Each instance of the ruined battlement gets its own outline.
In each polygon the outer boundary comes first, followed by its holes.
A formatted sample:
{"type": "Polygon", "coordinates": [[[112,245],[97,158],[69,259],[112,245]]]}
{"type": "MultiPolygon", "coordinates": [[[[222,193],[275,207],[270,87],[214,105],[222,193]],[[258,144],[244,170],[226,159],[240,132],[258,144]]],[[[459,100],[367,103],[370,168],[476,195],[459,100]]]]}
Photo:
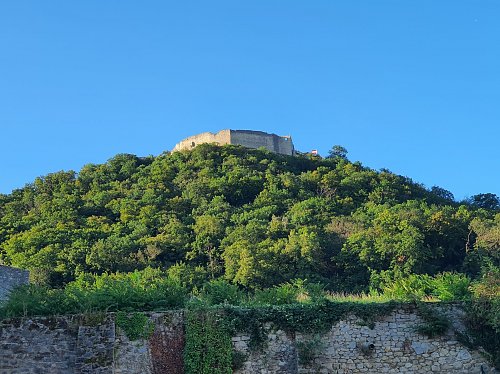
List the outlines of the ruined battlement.
{"type": "Polygon", "coordinates": [[[177,144],[172,151],[190,150],[200,144],[209,143],[214,143],[218,145],[233,144],[255,149],[263,147],[272,152],[287,155],[294,155],[295,152],[292,140],[290,136],[281,136],[260,131],[246,130],[236,130],[226,129],[215,133],[207,132],[188,137],[177,144]]]}

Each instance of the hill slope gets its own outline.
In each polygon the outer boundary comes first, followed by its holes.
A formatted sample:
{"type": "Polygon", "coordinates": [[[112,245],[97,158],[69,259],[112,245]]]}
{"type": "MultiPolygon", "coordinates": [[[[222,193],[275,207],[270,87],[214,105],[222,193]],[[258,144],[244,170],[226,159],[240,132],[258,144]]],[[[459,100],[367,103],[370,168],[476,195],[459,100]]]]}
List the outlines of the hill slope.
{"type": "Polygon", "coordinates": [[[118,155],[103,165],[87,165],[77,174],[71,171],[50,174],[8,195],[0,195],[0,263],[31,269],[35,276],[53,286],[65,283],[82,273],[125,272],[150,266],[168,269],[194,286],[209,278],[223,277],[231,282],[252,288],[270,286],[298,278],[320,281],[333,290],[364,290],[381,275],[421,273],[434,274],[444,271],[460,271],[475,276],[483,263],[498,263],[500,216],[493,211],[456,203],[447,191],[437,188],[430,191],[407,178],[384,171],[377,172],[339,156],[327,159],[309,156],[291,157],[232,146],[220,147],[204,144],[189,152],[166,153],[156,157],[141,158],[131,155],[118,155]]]}

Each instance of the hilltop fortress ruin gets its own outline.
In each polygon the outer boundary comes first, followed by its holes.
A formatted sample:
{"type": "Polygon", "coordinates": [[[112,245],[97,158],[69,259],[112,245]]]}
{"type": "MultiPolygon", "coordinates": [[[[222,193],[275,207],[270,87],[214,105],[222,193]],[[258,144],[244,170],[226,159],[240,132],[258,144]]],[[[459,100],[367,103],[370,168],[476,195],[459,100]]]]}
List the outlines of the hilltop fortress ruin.
{"type": "Polygon", "coordinates": [[[259,131],[247,130],[236,130],[226,129],[215,133],[207,132],[188,137],[177,144],[172,151],[190,150],[200,144],[207,143],[214,143],[218,145],[232,144],[233,145],[239,145],[250,148],[258,148],[263,147],[272,152],[287,155],[294,155],[295,152],[292,140],[290,136],[280,136],[259,131]]]}

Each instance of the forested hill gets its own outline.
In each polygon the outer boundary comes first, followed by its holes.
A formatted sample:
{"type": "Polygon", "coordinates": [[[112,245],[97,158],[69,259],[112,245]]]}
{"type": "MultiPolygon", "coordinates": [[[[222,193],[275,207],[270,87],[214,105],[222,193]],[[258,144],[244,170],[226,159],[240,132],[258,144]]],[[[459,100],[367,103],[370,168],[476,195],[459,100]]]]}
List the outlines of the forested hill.
{"type": "Polygon", "coordinates": [[[149,266],[162,268],[193,286],[218,277],[249,288],[266,287],[300,278],[322,283],[332,290],[364,291],[379,278],[414,273],[434,275],[446,271],[459,271],[474,277],[485,264],[499,265],[500,219],[497,196],[490,194],[477,195],[469,203],[459,204],[448,191],[436,187],[429,190],[409,179],[384,170],[379,172],[348,161],[341,152],[324,159],[308,155],[290,157],[234,146],[220,147],[206,144],[189,151],[144,158],[121,154],[101,165],[85,165],[80,172],[59,172],[42,177],[9,195],[0,195],[0,263],[31,269],[34,276],[55,287],[71,280],[81,273],[127,272],[149,266]]]}

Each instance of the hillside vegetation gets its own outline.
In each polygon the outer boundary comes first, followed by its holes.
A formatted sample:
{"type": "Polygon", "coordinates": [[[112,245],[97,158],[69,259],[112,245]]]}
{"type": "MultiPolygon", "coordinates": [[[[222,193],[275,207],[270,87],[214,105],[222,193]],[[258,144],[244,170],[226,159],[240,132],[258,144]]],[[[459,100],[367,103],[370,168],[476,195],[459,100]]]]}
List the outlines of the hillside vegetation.
{"type": "MultiPolygon", "coordinates": [[[[355,312],[369,320],[394,308],[393,300],[410,301],[465,301],[468,331],[459,337],[465,344],[483,347],[496,366],[500,367],[500,208],[498,196],[481,193],[462,203],[455,202],[450,192],[438,187],[427,189],[409,179],[384,170],[378,172],[347,160],[345,149],[336,145],[326,159],[310,155],[291,157],[233,146],[221,147],[203,144],[190,151],[144,158],[121,154],[101,165],[87,165],[79,172],[59,172],[42,177],[8,195],[0,195],[0,263],[30,269],[32,285],[16,289],[0,308],[0,319],[18,316],[116,311],[125,322],[124,312],[178,308],[223,307],[226,315],[259,332],[266,321],[298,329],[313,329],[328,326],[344,314],[355,312]]],[[[451,325],[441,317],[424,315],[430,322],[419,329],[430,336],[443,333],[451,325]]],[[[232,355],[224,350],[226,359],[232,355]]],[[[140,321],[146,319],[137,312],[140,321]]]]}
{"type": "Polygon", "coordinates": [[[143,158],[125,154],[118,155],[102,165],[87,164],[78,172],[59,172],[42,177],[8,195],[0,195],[0,263],[31,269],[34,281],[57,288],[87,273],[128,272],[149,267],[160,268],[189,288],[202,286],[207,280],[221,278],[247,289],[265,288],[296,279],[322,283],[328,290],[356,292],[382,288],[397,279],[405,279],[410,275],[435,275],[445,272],[459,272],[472,279],[480,276],[482,270],[499,266],[500,219],[498,198],[491,194],[478,195],[463,205],[455,202],[451,193],[438,187],[429,190],[408,178],[396,175],[386,170],[375,171],[347,160],[343,152],[334,152],[326,159],[306,155],[291,157],[234,146],[221,147],[205,144],[188,151],[143,158]]]}

